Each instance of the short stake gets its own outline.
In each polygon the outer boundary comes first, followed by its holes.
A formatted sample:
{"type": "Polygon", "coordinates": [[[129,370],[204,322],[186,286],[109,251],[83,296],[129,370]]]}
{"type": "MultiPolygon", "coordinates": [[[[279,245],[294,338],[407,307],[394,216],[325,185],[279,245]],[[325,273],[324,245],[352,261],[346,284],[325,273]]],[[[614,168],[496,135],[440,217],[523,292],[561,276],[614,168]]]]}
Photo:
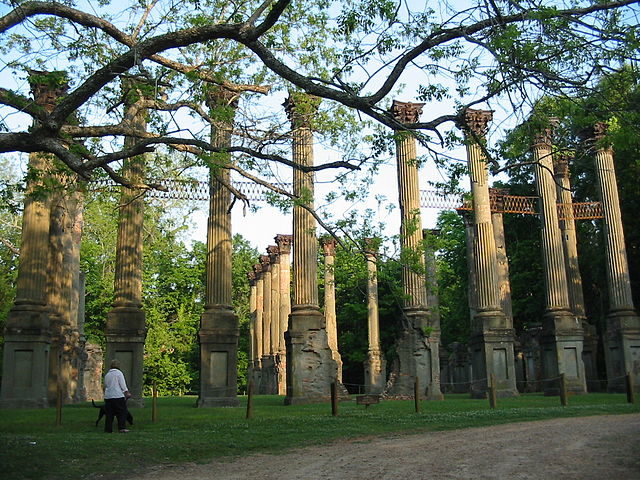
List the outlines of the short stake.
{"type": "Polygon", "coordinates": [[[626,376],[626,380],[627,400],[628,403],[635,403],[634,379],[633,375],[630,371],[626,376]]]}
{"type": "Polygon", "coordinates": [[[331,383],[331,398],[332,416],[337,416],[338,414],[338,406],[337,391],[337,387],[335,382],[331,383]]]}
{"type": "Polygon", "coordinates": [[[563,406],[567,406],[568,404],[568,395],[566,383],[565,374],[561,372],[559,380],[560,384],[560,397],[561,405],[563,406]]]}
{"type": "Polygon", "coordinates": [[[488,389],[489,405],[491,409],[495,409],[497,405],[497,391],[495,374],[491,374],[490,377],[489,387],[488,389]]]}
{"type": "Polygon", "coordinates": [[[251,379],[248,384],[247,391],[247,400],[246,419],[251,419],[253,416],[253,380],[251,379]]]}
{"type": "Polygon", "coordinates": [[[151,417],[152,423],[156,423],[157,421],[157,386],[155,382],[152,385],[152,408],[151,417]]]}
{"type": "Polygon", "coordinates": [[[416,376],[414,384],[414,397],[415,411],[416,413],[420,413],[420,395],[419,378],[416,376]]]}

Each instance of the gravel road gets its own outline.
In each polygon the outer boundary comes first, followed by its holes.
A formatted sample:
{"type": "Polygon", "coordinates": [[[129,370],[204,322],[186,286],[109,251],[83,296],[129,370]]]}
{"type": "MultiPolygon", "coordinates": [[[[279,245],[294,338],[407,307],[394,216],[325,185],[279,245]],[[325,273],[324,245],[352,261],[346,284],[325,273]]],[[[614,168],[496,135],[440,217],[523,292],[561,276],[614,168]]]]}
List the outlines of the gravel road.
{"type": "Polygon", "coordinates": [[[558,419],[452,431],[355,439],[336,442],[328,445],[295,449],[279,455],[260,454],[214,462],[203,465],[162,466],[154,468],[130,480],[197,480],[230,479],[246,480],[331,479],[400,479],[404,480],[425,479],[505,479],[528,480],[532,479],[595,480],[640,480],[640,414],[558,419]]]}

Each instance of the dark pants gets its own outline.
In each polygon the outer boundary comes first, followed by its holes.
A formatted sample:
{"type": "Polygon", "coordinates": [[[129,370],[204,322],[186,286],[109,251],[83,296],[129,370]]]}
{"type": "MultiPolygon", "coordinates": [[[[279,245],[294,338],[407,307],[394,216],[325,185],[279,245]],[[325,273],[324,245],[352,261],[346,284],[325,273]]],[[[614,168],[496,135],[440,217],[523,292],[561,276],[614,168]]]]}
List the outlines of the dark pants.
{"type": "Polygon", "coordinates": [[[121,398],[105,399],[105,412],[106,416],[105,423],[105,432],[112,433],[114,415],[117,418],[118,430],[122,430],[126,428],[126,421],[127,409],[125,397],[121,397],[121,398]]]}

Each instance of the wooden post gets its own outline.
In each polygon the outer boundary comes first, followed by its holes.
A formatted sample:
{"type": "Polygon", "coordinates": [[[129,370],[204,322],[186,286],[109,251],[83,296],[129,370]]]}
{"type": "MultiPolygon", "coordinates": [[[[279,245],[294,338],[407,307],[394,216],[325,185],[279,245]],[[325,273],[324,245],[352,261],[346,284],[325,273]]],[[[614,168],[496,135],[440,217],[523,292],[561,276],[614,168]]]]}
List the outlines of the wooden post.
{"type": "Polygon", "coordinates": [[[152,418],[152,423],[156,423],[157,421],[157,386],[155,382],[152,385],[152,410],[151,414],[152,418]]]}
{"type": "Polygon", "coordinates": [[[567,406],[568,404],[568,397],[566,383],[565,374],[561,372],[559,380],[560,384],[560,397],[561,405],[563,406],[567,406]]]}
{"type": "Polygon", "coordinates": [[[633,375],[630,371],[626,376],[626,380],[627,400],[628,403],[635,403],[635,400],[634,381],[633,375]]]}
{"type": "Polygon", "coordinates": [[[56,426],[60,426],[62,422],[62,383],[61,379],[62,369],[61,362],[62,364],[62,346],[60,346],[60,351],[58,355],[57,375],[56,390],[56,418],[55,422],[56,426]]]}
{"type": "Polygon", "coordinates": [[[60,379],[58,378],[56,393],[56,417],[55,424],[56,426],[60,426],[62,422],[61,423],[62,417],[62,391],[60,379]]]}
{"type": "Polygon", "coordinates": [[[246,419],[251,419],[253,415],[253,381],[254,380],[250,379],[248,384],[247,391],[247,400],[246,419]]]}
{"type": "Polygon", "coordinates": [[[418,413],[420,412],[420,396],[419,383],[419,379],[416,375],[415,379],[414,388],[414,396],[415,412],[418,413]]]}
{"type": "Polygon", "coordinates": [[[497,405],[497,394],[496,381],[495,374],[491,374],[490,377],[490,382],[488,396],[489,394],[489,401],[490,407],[491,409],[495,409],[497,405]]]}
{"type": "Polygon", "coordinates": [[[331,400],[332,412],[332,416],[337,416],[338,414],[338,406],[337,391],[337,387],[335,382],[331,382],[331,400]]]}

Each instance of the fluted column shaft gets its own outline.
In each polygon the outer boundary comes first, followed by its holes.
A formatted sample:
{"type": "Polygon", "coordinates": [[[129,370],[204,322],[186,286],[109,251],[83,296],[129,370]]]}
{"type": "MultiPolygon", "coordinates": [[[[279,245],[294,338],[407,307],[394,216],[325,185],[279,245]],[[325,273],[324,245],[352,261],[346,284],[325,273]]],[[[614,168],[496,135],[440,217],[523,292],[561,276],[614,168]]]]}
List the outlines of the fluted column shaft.
{"type": "Polygon", "coordinates": [[[534,166],[537,193],[540,197],[541,240],[543,253],[543,262],[546,288],[545,293],[547,310],[569,310],[570,307],[562,240],[559,227],[556,197],[556,188],[552,173],[553,167],[551,145],[547,134],[538,136],[533,148],[534,166]]]}
{"type": "Polygon", "coordinates": [[[405,296],[404,301],[404,307],[413,308],[427,308],[427,294],[425,286],[424,263],[424,258],[421,253],[422,233],[422,227],[420,211],[419,187],[416,145],[416,140],[413,135],[403,134],[396,141],[396,150],[399,196],[399,202],[401,217],[401,233],[400,240],[403,258],[403,284],[405,296]]]}
{"type": "Polygon", "coordinates": [[[280,268],[279,278],[280,282],[280,306],[279,321],[280,325],[279,329],[281,333],[278,342],[278,352],[282,354],[285,353],[285,346],[284,333],[288,328],[288,319],[291,312],[291,261],[290,257],[291,251],[292,235],[277,235],[275,238],[280,254],[279,268],[280,268]]]}
{"type": "MultiPolygon", "coordinates": [[[[143,244],[142,239],[144,211],[144,196],[140,190],[127,187],[123,187],[120,203],[116,253],[116,261],[114,283],[114,307],[127,307],[142,308],[142,272],[143,244]]],[[[122,176],[134,185],[144,183],[145,169],[145,157],[141,155],[126,159],[122,169],[122,176]]],[[[125,115],[130,123],[131,127],[139,131],[146,131],[146,111],[134,105],[128,105],[125,115]]],[[[124,142],[125,148],[133,146],[138,140],[127,136],[124,142]]]]}
{"type": "MultiPolygon", "coordinates": [[[[294,236],[293,255],[294,285],[293,301],[294,307],[305,305],[315,307],[319,306],[317,283],[317,252],[316,223],[311,213],[297,203],[293,209],[293,226],[294,236]]],[[[314,162],[313,151],[313,134],[309,127],[299,126],[292,131],[293,141],[293,161],[297,164],[303,166],[313,166],[314,162]]],[[[314,184],[313,173],[294,169],[293,182],[294,195],[302,199],[303,203],[310,208],[314,208],[314,184]]]]}
{"type": "Polygon", "coordinates": [[[280,338],[283,334],[280,329],[280,302],[281,298],[280,289],[280,258],[277,246],[268,246],[268,251],[270,258],[271,286],[271,302],[270,349],[270,354],[274,355],[278,353],[280,338]]]}
{"type": "Polygon", "coordinates": [[[568,286],[569,300],[572,312],[580,319],[586,319],[582,282],[579,266],[577,246],[577,240],[569,174],[568,159],[554,155],[554,174],[556,186],[557,199],[562,205],[562,217],[559,222],[564,251],[566,269],[568,286]]]}
{"type": "Polygon", "coordinates": [[[325,269],[324,276],[324,312],[325,316],[328,341],[329,346],[333,352],[338,352],[337,324],[335,288],[335,257],[336,241],[332,238],[322,238],[321,243],[323,248],[325,269]]]}
{"type": "Polygon", "coordinates": [[[507,319],[509,325],[513,325],[513,318],[509,272],[509,268],[508,259],[506,251],[506,242],[504,229],[503,216],[502,212],[492,212],[492,224],[494,232],[494,238],[496,245],[496,249],[497,269],[499,281],[499,294],[501,309],[507,319]]]}
{"type": "Polygon", "coordinates": [[[610,312],[623,311],[633,311],[634,309],[624,234],[622,226],[620,204],[613,158],[613,148],[596,148],[595,157],[595,164],[598,186],[600,190],[603,210],[607,261],[607,270],[609,301],[610,312]]]}
{"type": "Polygon", "coordinates": [[[272,278],[270,260],[268,255],[263,255],[261,258],[263,277],[263,296],[262,337],[262,345],[263,357],[265,357],[273,354],[272,350],[271,333],[272,311],[271,305],[272,289],[272,278]]]}
{"type": "Polygon", "coordinates": [[[473,213],[465,210],[459,210],[458,214],[462,216],[465,229],[466,263],[467,261],[468,275],[468,281],[467,292],[470,318],[473,319],[477,313],[477,278],[475,272],[475,262],[474,255],[475,233],[473,217],[473,213]]]}
{"type": "Polygon", "coordinates": [[[255,272],[251,271],[246,274],[250,285],[249,310],[250,320],[249,324],[250,332],[250,343],[249,341],[250,348],[249,357],[250,361],[249,364],[251,368],[256,358],[256,339],[255,328],[257,309],[257,284],[255,272]]]}
{"type": "Polygon", "coordinates": [[[367,249],[365,256],[367,267],[367,309],[368,313],[367,317],[368,321],[368,352],[380,352],[379,317],[378,294],[377,267],[377,257],[376,252],[367,249]]]}
{"type": "MultiPolygon", "coordinates": [[[[47,265],[48,261],[49,212],[48,201],[46,197],[33,197],[34,190],[41,188],[41,181],[32,179],[28,183],[24,204],[18,274],[16,282],[16,294],[15,305],[32,305],[45,306],[46,300],[47,265]]],[[[45,154],[32,152],[29,156],[29,170],[41,177],[47,169],[49,163],[45,154]]]]}
{"type": "Polygon", "coordinates": [[[466,145],[474,215],[474,269],[476,277],[476,286],[477,312],[495,312],[500,310],[500,298],[498,288],[498,280],[496,248],[491,215],[487,163],[484,153],[475,136],[483,138],[488,123],[492,117],[489,111],[477,111],[467,111],[473,115],[468,121],[469,129],[474,131],[475,135],[471,135],[469,131],[466,131],[466,145]]]}
{"type": "Polygon", "coordinates": [[[264,282],[261,263],[253,266],[256,277],[256,304],[255,329],[255,340],[256,344],[255,355],[255,359],[258,363],[256,366],[258,369],[264,352],[263,345],[263,326],[264,304],[264,282]]]}

